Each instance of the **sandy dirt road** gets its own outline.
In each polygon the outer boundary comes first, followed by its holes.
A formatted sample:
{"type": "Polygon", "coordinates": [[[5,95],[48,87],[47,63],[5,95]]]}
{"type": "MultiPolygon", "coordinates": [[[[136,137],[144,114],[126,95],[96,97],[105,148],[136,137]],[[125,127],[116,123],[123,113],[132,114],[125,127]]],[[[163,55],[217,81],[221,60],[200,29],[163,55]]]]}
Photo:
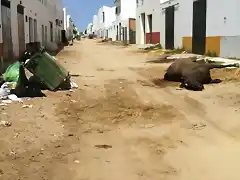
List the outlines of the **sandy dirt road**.
{"type": "Polygon", "coordinates": [[[238,81],[237,74],[229,70],[212,72],[216,76],[226,80],[220,85],[208,85],[203,92],[192,92],[184,90],[175,90],[178,84],[166,83],[161,80],[165,68],[170,64],[155,64],[147,63],[146,54],[133,53],[131,48],[97,44],[95,40],[84,40],[71,47],[67,47],[58,56],[58,60],[74,75],[73,80],[81,87],[73,92],[46,92],[47,98],[36,98],[26,101],[22,104],[12,104],[6,107],[1,107],[1,120],[6,120],[12,123],[12,127],[0,127],[0,179],[9,180],[136,180],[240,180],[240,157],[240,85],[238,81]],[[32,104],[33,108],[22,108],[23,104],[27,105],[32,104]]]}

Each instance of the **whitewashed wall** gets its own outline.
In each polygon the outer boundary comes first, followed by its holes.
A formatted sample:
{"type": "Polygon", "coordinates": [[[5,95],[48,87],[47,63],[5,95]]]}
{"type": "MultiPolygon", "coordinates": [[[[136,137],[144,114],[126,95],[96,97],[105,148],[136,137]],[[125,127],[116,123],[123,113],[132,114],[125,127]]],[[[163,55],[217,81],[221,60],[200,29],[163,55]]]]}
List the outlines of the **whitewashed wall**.
{"type": "MultiPolygon", "coordinates": [[[[116,15],[116,20],[114,22],[115,28],[113,32],[113,36],[115,36],[114,41],[116,40],[117,31],[116,27],[121,23],[122,28],[123,27],[127,27],[129,30],[129,26],[128,19],[131,18],[136,18],[136,0],[117,0],[119,1],[115,1],[115,6],[121,6],[121,10],[119,14],[116,15]]],[[[127,40],[129,40],[129,32],[128,30],[127,40]]]]}
{"type": "Polygon", "coordinates": [[[160,32],[161,27],[163,24],[163,19],[162,14],[160,8],[160,1],[158,0],[152,0],[150,1],[139,1],[139,3],[136,8],[136,43],[139,44],[144,44],[144,40],[143,27],[141,15],[143,13],[145,13],[145,17],[146,33],[149,32],[149,28],[148,24],[147,15],[152,14],[152,28],[153,32],[160,32]]]}
{"type": "MultiPolygon", "coordinates": [[[[24,14],[29,20],[29,16],[30,17],[37,20],[37,41],[41,42],[42,44],[42,25],[47,26],[48,28],[48,35],[47,39],[48,39],[47,45],[51,47],[56,47],[56,42],[55,42],[57,39],[55,31],[59,29],[59,30],[64,28],[62,27],[56,27],[56,25],[55,21],[57,18],[63,20],[62,0],[50,0],[46,1],[46,4],[42,4],[39,0],[21,0],[22,4],[25,8],[24,9],[24,14]],[[53,38],[54,42],[50,42],[50,28],[49,21],[53,22],[53,38]]],[[[19,53],[18,33],[17,16],[17,5],[20,4],[20,0],[11,0],[11,14],[12,12],[11,20],[12,26],[13,50],[16,57],[19,53]]],[[[25,43],[29,43],[29,22],[25,22],[25,43]]]]}
{"type": "Polygon", "coordinates": [[[114,20],[115,20],[115,7],[110,7],[105,6],[101,7],[98,11],[97,20],[97,28],[98,36],[102,36],[102,37],[106,36],[105,30],[109,28],[114,20]],[[105,14],[105,20],[103,23],[103,18],[102,13],[104,12],[105,14]]]}

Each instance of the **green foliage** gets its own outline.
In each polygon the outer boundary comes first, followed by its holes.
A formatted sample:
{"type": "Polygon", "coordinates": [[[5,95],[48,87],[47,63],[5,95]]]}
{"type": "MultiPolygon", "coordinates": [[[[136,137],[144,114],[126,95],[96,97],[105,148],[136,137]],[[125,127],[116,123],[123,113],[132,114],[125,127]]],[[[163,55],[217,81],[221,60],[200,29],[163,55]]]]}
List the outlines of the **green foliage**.
{"type": "Polygon", "coordinates": [[[180,54],[184,52],[185,50],[183,47],[181,48],[178,47],[178,48],[171,50],[169,50],[165,51],[165,54],[180,54]]]}
{"type": "Polygon", "coordinates": [[[161,44],[157,44],[149,47],[144,48],[144,50],[153,50],[162,49],[162,45],[161,44]]]}

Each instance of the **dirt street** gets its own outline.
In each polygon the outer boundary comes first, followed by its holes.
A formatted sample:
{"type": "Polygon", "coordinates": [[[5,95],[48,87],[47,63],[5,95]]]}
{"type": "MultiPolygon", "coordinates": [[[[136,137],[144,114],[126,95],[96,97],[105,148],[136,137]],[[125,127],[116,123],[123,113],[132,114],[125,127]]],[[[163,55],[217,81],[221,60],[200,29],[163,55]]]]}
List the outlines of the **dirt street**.
{"type": "Polygon", "coordinates": [[[178,84],[165,82],[161,79],[168,64],[147,63],[146,54],[134,53],[133,48],[98,44],[95,40],[84,40],[72,46],[67,47],[57,56],[58,60],[73,74],[73,79],[79,86],[79,90],[60,92],[46,92],[47,97],[33,99],[0,107],[1,115],[1,120],[7,120],[13,124],[9,127],[0,127],[0,179],[5,180],[131,180],[239,180],[240,154],[240,87],[238,70],[214,70],[213,75],[224,80],[220,85],[206,85],[203,92],[193,92],[177,89],[178,84]],[[23,105],[33,105],[25,109],[23,105]]]}

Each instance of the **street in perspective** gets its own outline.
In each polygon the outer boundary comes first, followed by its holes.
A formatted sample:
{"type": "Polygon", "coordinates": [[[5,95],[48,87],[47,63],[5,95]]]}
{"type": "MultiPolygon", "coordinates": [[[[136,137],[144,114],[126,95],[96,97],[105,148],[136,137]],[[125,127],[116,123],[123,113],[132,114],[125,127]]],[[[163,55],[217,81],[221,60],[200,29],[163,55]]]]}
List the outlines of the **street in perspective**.
{"type": "Polygon", "coordinates": [[[239,180],[240,154],[240,56],[239,31],[236,8],[240,3],[232,0],[153,0],[149,1],[137,0],[118,0],[110,2],[112,6],[99,2],[98,8],[88,10],[94,11],[87,23],[82,22],[87,15],[78,20],[78,16],[71,15],[73,6],[85,6],[78,1],[44,0],[39,1],[27,0],[17,1],[1,0],[0,17],[0,68],[1,72],[0,81],[0,180],[152,180],[239,180]]]}

